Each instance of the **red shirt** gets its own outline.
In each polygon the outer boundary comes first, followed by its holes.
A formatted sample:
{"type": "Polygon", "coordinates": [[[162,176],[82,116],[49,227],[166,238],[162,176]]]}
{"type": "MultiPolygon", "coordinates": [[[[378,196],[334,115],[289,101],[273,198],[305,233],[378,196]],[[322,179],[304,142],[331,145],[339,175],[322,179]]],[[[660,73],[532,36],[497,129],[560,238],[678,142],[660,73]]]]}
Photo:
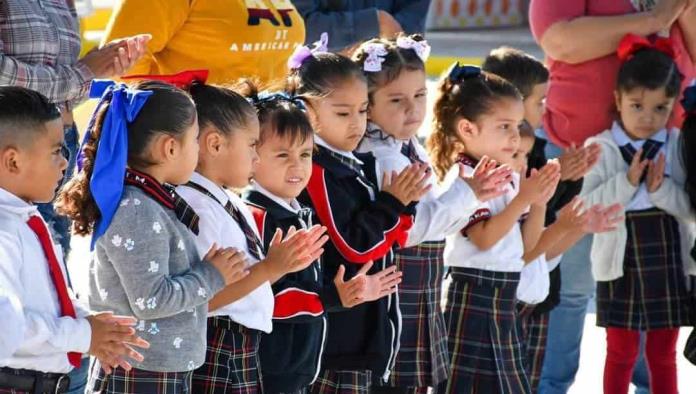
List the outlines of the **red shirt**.
{"type": "MultiPolygon", "coordinates": [[[[566,147],[571,143],[582,144],[588,138],[610,128],[614,117],[614,100],[613,93],[620,64],[616,55],[613,54],[582,63],[573,65],[547,57],[550,77],[546,112],[544,116],[544,127],[552,142],[560,146],[566,147]]],[[[539,43],[546,29],[556,22],[570,20],[584,16],[611,16],[628,14],[636,12],[630,0],[532,0],[530,7],[530,27],[535,38],[539,43]]],[[[670,35],[679,53],[676,62],[684,77],[683,85],[684,89],[696,75],[696,69],[687,51],[681,30],[675,22],[670,35]]],[[[669,126],[679,127],[683,119],[683,111],[680,105],[675,105],[674,115],[669,126]]]]}

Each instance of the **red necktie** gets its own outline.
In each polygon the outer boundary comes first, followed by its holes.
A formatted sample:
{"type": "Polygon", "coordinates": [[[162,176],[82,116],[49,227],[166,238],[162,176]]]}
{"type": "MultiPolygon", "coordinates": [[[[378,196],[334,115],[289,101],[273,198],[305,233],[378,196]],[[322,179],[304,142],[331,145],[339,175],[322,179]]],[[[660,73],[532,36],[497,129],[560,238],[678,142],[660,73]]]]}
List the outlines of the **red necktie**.
{"type": "MultiPolygon", "coordinates": [[[[69,295],[67,287],[60,265],[55,253],[52,241],[45,223],[39,216],[31,216],[27,223],[28,225],[37,236],[47,259],[51,276],[53,282],[57,293],[61,311],[61,316],[76,317],[75,309],[69,295]]],[[[68,359],[70,364],[77,368],[81,363],[82,354],[75,352],[68,352],[68,359]]]]}

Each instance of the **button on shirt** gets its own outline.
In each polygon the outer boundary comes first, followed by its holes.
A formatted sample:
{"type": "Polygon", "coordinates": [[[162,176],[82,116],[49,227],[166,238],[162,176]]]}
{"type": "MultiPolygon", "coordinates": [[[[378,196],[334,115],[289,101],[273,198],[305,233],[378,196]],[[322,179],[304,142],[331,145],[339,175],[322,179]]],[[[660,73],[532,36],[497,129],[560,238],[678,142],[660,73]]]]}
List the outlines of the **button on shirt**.
{"type": "MultiPolygon", "coordinates": [[[[194,173],[190,181],[198,184],[215,196],[216,200],[186,185],[177,187],[177,192],[196,212],[200,216],[199,233],[195,238],[197,248],[201,256],[205,256],[214,242],[221,248],[233,247],[244,252],[251,265],[258,263],[249,252],[245,236],[240,226],[223,207],[229,201],[239,209],[258,236],[258,232],[254,225],[255,221],[249,209],[240,198],[232,193],[227,192],[199,173],[194,173]]],[[[269,282],[265,282],[256,289],[241,299],[214,311],[209,312],[209,316],[228,316],[234,321],[248,328],[259,330],[266,332],[271,332],[274,301],[272,290],[269,282]]]]}

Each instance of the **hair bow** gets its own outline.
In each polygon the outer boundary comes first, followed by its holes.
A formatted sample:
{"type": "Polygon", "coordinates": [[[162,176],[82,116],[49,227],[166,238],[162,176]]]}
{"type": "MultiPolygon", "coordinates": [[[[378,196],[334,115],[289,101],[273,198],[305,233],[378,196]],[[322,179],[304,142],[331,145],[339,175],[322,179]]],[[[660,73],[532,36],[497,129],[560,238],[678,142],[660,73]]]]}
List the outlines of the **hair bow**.
{"type": "Polygon", "coordinates": [[[91,241],[92,250],[97,240],[106,232],[119,205],[122,196],[128,155],[128,124],[134,121],[146,102],[153,92],[133,89],[128,88],[125,84],[117,84],[112,81],[102,81],[96,80],[91,84],[90,97],[101,97],[100,102],[90,121],[90,125],[84,138],[78,159],[81,166],[83,158],[82,152],[85,144],[90,138],[95,122],[95,118],[100,108],[108,102],[108,107],[102,127],[90,182],[90,190],[101,215],[100,219],[96,222],[91,241]]]}
{"type": "Polygon", "coordinates": [[[685,115],[696,115],[696,83],[695,83],[685,89],[681,103],[685,111],[685,115]]]}
{"type": "Polygon", "coordinates": [[[662,37],[657,37],[654,42],[650,42],[647,38],[633,34],[628,34],[623,37],[618,47],[617,52],[618,57],[623,63],[630,59],[639,51],[645,49],[653,49],[662,52],[674,60],[676,57],[676,52],[671,39],[662,37]]]}
{"type": "Polygon", "coordinates": [[[430,45],[428,44],[426,40],[421,41],[417,41],[410,37],[405,36],[397,37],[396,43],[397,47],[404,49],[412,49],[421,60],[421,61],[425,63],[430,55],[431,49],[430,45]]]}
{"type": "Polygon", "coordinates": [[[298,46],[288,60],[288,68],[292,70],[300,68],[306,59],[316,54],[328,52],[328,33],[325,32],[320,35],[320,40],[315,42],[312,49],[307,46],[298,46]]]}
{"type": "Polygon", "coordinates": [[[296,106],[301,110],[306,110],[305,104],[303,100],[299,97],[290,95],[286,92],[280,91],[264,91],[259,93],[257,97],[250,99],[251,104],[256,105],[277,101],[284,101],[289,102],[296,106]]]}
{"type": "Polygon", "coordinates": [[[453,83],[457,83],[463,80],[479,77],[482,73],[481,68],[476,66],[471,65],[467,65],[461,66],[457,60],[450,68],[447,75],[449,80],[453,83]]]}
{"type": "Polygon", "coordinates": [[[187,89],[195,82],[204,83],[207,81],[210,71],[201,69],[202,70],[190,70],[171,75],[135,75],[121,78],[125,80],[154,80],[168,83],[182,89],[187,89]]]}
{"type": "Polygon", "coordinates": [[[378,72],[382,70],[382,64],[385,60],[384,56],[388,54],[386,47],[380,43],[369,43],[364,45],[364,52],[368,55],[364,61],[363,67],[364,71],[369,72],[378,72]]]}

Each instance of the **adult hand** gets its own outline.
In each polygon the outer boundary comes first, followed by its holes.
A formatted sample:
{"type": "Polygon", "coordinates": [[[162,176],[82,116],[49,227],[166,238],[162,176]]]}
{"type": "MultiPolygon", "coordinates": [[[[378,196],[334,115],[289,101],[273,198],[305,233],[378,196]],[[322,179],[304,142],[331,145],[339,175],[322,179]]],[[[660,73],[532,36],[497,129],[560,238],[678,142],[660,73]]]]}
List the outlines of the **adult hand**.
{"type": "Polygon", "coordinates": [[[147,49],[147,43],[151,38],[150,34],[145,34],[112,41],[99,48],[96,48],[87,53],[80,61],[90,69],[96,78],[108,78],[119,77],[128,71],[145,53],[147,49]]]}
{"type": "Polygon", "coordinates": [[[403,29],[399,23],[392,15],[385,11],[379,9],[378,14],[378,18],[380,33],[380,37],[387,38],[393,38],[399,33],[403,32],[403,29]]]}
{"type": "Polygon", "coordinates": [[[693,0],[660,0],[651,12],[657,22],[658,31],[669,30],[673,24],[680,16],[687,6],[693,6],[693,0]]]}

